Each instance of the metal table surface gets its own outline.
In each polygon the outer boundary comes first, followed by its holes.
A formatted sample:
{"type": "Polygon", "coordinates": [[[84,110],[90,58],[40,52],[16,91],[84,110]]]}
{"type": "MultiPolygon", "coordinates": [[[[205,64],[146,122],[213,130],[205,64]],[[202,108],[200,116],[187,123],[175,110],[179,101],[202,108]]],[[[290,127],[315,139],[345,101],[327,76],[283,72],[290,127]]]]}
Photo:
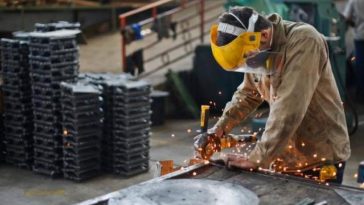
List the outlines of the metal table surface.
{"type": "MultiPolygon", "coordinates": [[[[174,179],[205,179],[226,182],[240,185],[251,191],[257,195],[260,201],[259,204],[263,205],[270,204],[279,204],[283,205],[288,204],[296,204],[306,198],[312,198],[316,203],[325,201],[329,204],[345,205],[349,204],[358,205],[364,205],[364,190],[362,189],[344,186],[319,184],[313,181],[298,177],[290,176],[279,174],[270,174],[237,170],[229,170],[223,167],[209,164],[197,164],[183,169],[164,176],[152,179],[141,184],[157,183],[165,180],[174,179]]],[[[99,205],[108,204],[109,199],[117,197],[121,195],[125,189],[114,192],[79,203],[78,205],[99,205]]]]}

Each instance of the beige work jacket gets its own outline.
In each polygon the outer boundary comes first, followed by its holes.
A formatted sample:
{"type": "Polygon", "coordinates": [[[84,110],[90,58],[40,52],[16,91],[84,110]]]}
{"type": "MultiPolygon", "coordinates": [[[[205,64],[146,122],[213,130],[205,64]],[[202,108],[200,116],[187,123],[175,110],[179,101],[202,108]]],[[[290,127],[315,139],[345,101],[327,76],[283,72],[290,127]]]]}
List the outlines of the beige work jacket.
{"type": "Polygon", "coordinates": [[[314,164],[329,160],[336,162],[349,159],[350,153],[350,146],[343,105],[333,74],[328,55],[328,49],[325,39],[315,28],[307,24],[285,21],[278,14],[272,14],[268,19],[273,22],[273,40],[272,51],[282,52],[282,58],[274,61],[277,71],[271,76],[252,74],[246,74],[243,83],[239,86],[232,99],[226,106],[223,114],[215,126],[221,127],[227,134],[243,120],[247,118],[264,100],[270,104],[270,111],[265,130],[260,141],[257,142],[256,146],[249,155],[249,160],[264,168],[268,168],[278,159],[286,169],[304,170],[314,164]]]}

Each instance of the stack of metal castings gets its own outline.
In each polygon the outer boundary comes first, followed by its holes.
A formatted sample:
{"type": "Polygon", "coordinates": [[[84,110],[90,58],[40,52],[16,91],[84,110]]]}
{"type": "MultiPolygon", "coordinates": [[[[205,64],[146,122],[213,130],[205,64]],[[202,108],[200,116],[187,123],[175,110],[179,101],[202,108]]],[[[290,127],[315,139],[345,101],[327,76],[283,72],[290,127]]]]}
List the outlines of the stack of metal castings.
{"type": "Polygon", "coordinates": [[[101,108],[102,100],[100,90],[91,85],[87,85],[80,82],[76,83],[61,83],[62,97],[61,103],[62,108],[63,144],[63,167],[64,177],[76,181],[81,181],[90,178],[99,174],[100,167],[102,128],[102,123],[103,113],[101,108]]]}
{"type": "Polygon", "coordinates": [[[1,45],[2,55],[1,55],[3,82],[4,108],[4,138],[6,157],[6,162],[19,167],[30,169],[32,165],[33,141],[32,136],[33,126],[32,99],[29,72],[28,56],[29,52],[28,42],[8,39],[1,39],[1,45]]]}
{"type": "Polygon", "coordinates": [[[112,89],[109,89],[110,86],[108,82],[120,82],[134,79],[131,75],[127,74],[116,75],[108,73],[85,73],[79,75],[79,81],[82,81],[86,82],[91,83],[97,86],[101,89],[103,101],[102,108],[104,112],[103,129],[103,135],[101,145],[102,146],[101,163],[102,168],[104,171],[113,172],[113,138],[111,124],[112,126],[112,108],[111,110],[112,104],[112,89]]]}
{"type": "Polygon", "coordinates": [[[76,81],[79,69],[78,48],[75,38],[77,31],[70,31],[62,30],[60,31],[47,32],[43,33],[35,32],[30,34],[30,53],[29,58],[32,86],[34,114],[34,162],[33,171],[51,176],[62,176],[63,156],[62,152],[63,148],[62,143],[61,104],[60,100],[61,96],[61,82],[72,82],[76,81]]]}
{"type": "Polygon", "coordinates": [[[149,158],[149,140],[151,121],[151,96],[150,98],[151,86],[143,81],[122,81],[120,82],[111,82],[107,84],[109,93],[111,93],[111,106],[109,110],[108,117],[110,118],[109,129],[111,132],[113,148],[113,172],[123,176],[132,176],[147,171],[149,166],[148,164],[149,158]]]}
{"type": "Polygon", "coordinates": [[[72,23],[65,21],[59,21],[59,22],[43,24],[44,23],[36,23],[35,26],[35,30],[38,32],[47,32],[59,30],[65,29],[72,30],[79,30],[81,26],[80,23],[72,23]]]}
{"type": "Polygon", "coordinates": [[[151,124],[150,120],[151,116],[151,87],[147,82],[135,80],[132,76],[125,74],[120,75],[104,74],[88,74],[81,76],[93,84],[97,85],[102,89],[104,117],[102,147],[102,165],[103,169],[125,177],[142,173],[148,170],[150,128],[151,124]]]}

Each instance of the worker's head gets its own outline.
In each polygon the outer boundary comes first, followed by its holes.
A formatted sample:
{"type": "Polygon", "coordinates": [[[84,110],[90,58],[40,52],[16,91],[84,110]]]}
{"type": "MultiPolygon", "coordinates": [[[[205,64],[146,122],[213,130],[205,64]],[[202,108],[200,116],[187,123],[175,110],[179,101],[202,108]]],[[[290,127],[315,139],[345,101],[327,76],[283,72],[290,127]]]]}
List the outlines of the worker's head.
{"type": "Polygon", "coordinates": [[[273,31],[272,23],[267,19],[259,14],[251,8],[247,7],[234,7],[220,16],[218,25],[213,25],[211,29],[211,43],[213,54],[218,63],[226,70],[231,71],[238,71],[247,64],[251,64],[249,69],[254,66],[258,67],[265,63],[270,52],[266,52],[272,47],[273,31]]]}

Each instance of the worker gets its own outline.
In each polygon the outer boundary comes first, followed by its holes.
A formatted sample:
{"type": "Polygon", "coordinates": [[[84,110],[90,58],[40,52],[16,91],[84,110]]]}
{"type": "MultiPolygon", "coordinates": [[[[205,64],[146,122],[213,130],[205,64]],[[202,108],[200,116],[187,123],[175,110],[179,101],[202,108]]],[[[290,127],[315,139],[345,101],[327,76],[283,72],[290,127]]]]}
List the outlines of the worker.
{"type": "Polygon", "coordinates": [[[253,150],[246,156],[232,154],[227,156],[226,162],[230,165],[245,169],[270,168],[274,167],[279,171],[297,170],[299,172],[312,171],[312,166],[321,166],[325,163],[332,163],[338,168],[336,182],[341,183],[345,162],[349,157],[351,152],[343,105],[335,81],[329,59],[328,47],[324,38],[315,28],[308,24],[285,21],[277,14],[272,14],[266,17],[257,13],[254,9],[247,7],[234,7],[220,16],[218,25],[213,25],[211,29],[211,45],[213,56],[222,68],[228,71],[245,72],[243,83],[237,89],[218,121],[207,133],[196,136],[194,145],[196,150],[200,150],[208,143],[210,138],[220,138],[224,136],[256,110],[266,100],[270,106],[270,112],[261,138],[256,144],[253,150]]]}
{"type": "Polygon", "coordinates": [[[347,21],[349,25],[353,26],[355,29],[354,43],[355,49],[355,57],[356,55],[355,64],[355,69],[357,85],[357,93],[358,101],[364,102],[364,81],[362,80],[364,76],[364,12],[363,14],[364,8],[364,0],[349,0],[344,10],[343,14],[347,21]]]}

